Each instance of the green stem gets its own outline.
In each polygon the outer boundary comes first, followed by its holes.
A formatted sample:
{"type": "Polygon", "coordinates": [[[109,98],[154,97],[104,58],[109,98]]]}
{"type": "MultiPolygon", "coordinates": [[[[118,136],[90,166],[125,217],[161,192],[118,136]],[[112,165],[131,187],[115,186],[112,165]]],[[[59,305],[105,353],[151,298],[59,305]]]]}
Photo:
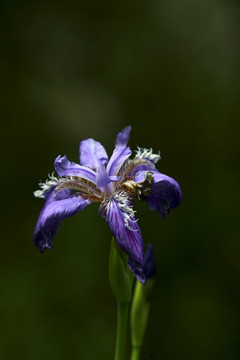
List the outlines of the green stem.
{"type": "Polygon", "coordinates": [[[139,360],[140,358],[141,347],[139,346],[134,346],[132,347],[131,360],[139,360]]]}
{"type": "Polygon", "coordinates": [[[128,312],[129,304],[127,303],[122,303],[118,302],[118,317],[117,330],[116,345],[115,356],[115,360],[125,360],[126,342],[127,330],[128,316],[128,312]]]}

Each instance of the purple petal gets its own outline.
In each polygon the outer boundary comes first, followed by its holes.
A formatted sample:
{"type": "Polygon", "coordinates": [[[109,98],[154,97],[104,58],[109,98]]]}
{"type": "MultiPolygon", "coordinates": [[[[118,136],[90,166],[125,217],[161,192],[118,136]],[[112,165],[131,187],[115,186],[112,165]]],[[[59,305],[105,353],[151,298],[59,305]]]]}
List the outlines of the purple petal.
{"type": "Polygon", "coordinates": [[[154,183],[151,188],[151,192],[147,200],[148,205],[152,209],[156,209],[160,216],[165,217],[171,209],[176,208],[180,203],[182,199],[182,193],[179,184],[172,178],[167,176],[160,173],[154,173],[154,183]]]}
{"type": "Polygon", "coordinates": [[[98,168],[98,171],[96,175],[96,179],[97,187],[100,188],[107,186],[111,181],[111,180],[108,174],[107,173],[104,165],[102,165],[102,166],[98,168]]]}
{"type": "Polygon", "coordinates": [[[55,197],[54,191],[49,195],[40,213],[34,232],[33,239],[36,246],[40,251],[44,252],[48,248],[52,248],[52,240],[56,234],[59,226],[61,222],[64,218],[72,216],[87,206],[90,202],[89,200],[83,199],[79,196],[75,195],[71,197],[71,190],[68,189],[60,191],[55,197]]]}
{"type": "Polygon", "coordinates": [[[133,274],[141,283],[145,283],[146,279],[146,274],[145,276],[144,270],[142,264],[139,263],[132,258],[130,256],[128,259],[128,265],[130,270],[133,274]]]}
{"type": "Polygon", "coordinates": [[[139,165],[134,169],[130,175],[132,175],[134,176],[134,180],[136,183],[140,183],[144,181],[145,179],[145,174],[150,171],[154,173],[154,172],[158,173],[158,170],[156,168],[154,169],[149,168],[147,165],[139,165]]]}
{"type": "Polygon", "coordinates": [[[135,219],[131,214],[132,210],[129,200],[125,198],[125,202],[117,200],[115,194],[115,198],[112,197],[103,202],[100,207],[99,210],[100,215],[105,218],[115,239],[124,252],[125,251],[129,257],[129,268],[140,281],[144,282],[143,267],[143,244],[141,232],[139,227],[135,219]],[[124,208],[123,203],[125,206],[124,208]]]}
{"type": "Polygon", "coordinates": [[[176,208],[180,203],[182,199],[182,193],[179,185],[177,181],[170,177],[166,175],[160,173],[157,169],[153,170],[150,169],[146,166],[139,166],[138,170],[135,174],[135,182],[140,183],[144,180],[146,172],[151,171],[154,177],[154,183],[151,187],[151,192],[147,200],[148,205],[152,209],[156,209],[161,216],[165,217],[172,208],[176,208]]]}
{"type": "Polygon", "coordinates": [[[35,197],[37,197],[47,199],[51,192],[55,189],[57,185],[61,184],[61,182],[64,182],[63,179],[59,179],[57,178],[52,174],[53,175],[48,175],[48,178],[44,183],[40,182],[39,184],[40,190],[37,190],[33,193],[35,197]]]}
{"type": "Polygon", "coordinates": [[[81,141],[79,149],[80,163],[82,165],[90,168],[96,171],[101,164],[106,165],[106,164],[108,160],[108,156],[103,146],[98,142],[91,138],[86,140],[81,141]]]}
{"type": "Polygon", "coordinates": [[[155,276],[156,272],[156,267],[154,251],[153,247],[151,244],[147,244],[146,249],[144,256],[144,265],[143,267],[146,278],[151,278],[155,276]]]}
{"type": "Polygon", "coordinates": [[[117,148],[126,147],[127,144],[129,140],[131,130],[131,126],[127,126],[119,133],[118,134],[116,140],[115,145],[117,148]]]}
{"type": "Polygon", "coordinates": [[[99,166],[98,172],[96,174],[96,183],[98,188],[100,189],[106,186],[111,182],[115,182],[119,180],[120,178],[120,176],[109,176],[107,173],[104,165],[103,164],[100,168],[99,166]]]}
{"type": "Polygon", "coordinates": [[[117,175],[118,172],[123,163],[131,154],[132,153],[129,147],[126,146],[129,140],[130,130],[131,132],[131,126],[129,126],[125,128],[117,135],[117,137],[114,151],[108,163],[107,167],[107,171],[109,175],[117,175]]]}
{"type": "Polygon", "coordinates": [[[55,169],[59,176],[74,176],[83,178],[88,180],[96,184],[96,173],[92,170],[86,167],[69,161],[66,156],[60,157],[62,156],[58,156],[55,161],[55,169]]]}

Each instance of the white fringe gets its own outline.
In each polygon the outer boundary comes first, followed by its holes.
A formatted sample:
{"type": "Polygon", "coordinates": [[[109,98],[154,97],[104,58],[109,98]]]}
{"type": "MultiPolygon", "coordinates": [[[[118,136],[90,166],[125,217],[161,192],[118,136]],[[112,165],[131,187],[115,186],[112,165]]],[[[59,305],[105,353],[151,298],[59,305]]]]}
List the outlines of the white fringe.
{"type": "Polygon", "coordinates": [[[37,190],[33,193],[35,197],[41,198],[45,198],[44,194],[45,195],[52,187],[55,187],[60,183],[67,181],[69,181],[69,179],[63,178],[58,178],[54,176],[54,173],[50,174],[52,175],[48,174],[49,179],[47,179],[44,183],[40,182],[39,185],[39,186],[41,190],[37,190]]]}
{"type": "Polygon", "coordinates": [[[132,231],[138,231],[131,228],[130,224],[129,226],[129,221],[133,222],[137,222],[139,220],[133,220],[130,218],[134,217],[135,213],[136,213],[130,205],[129,207],[128,198],[128,197],[124,191],[114,194],[114,198],[118,203],[119,207],[122,211],[124,215],[124,223],[125,227],[132,231]]]}
{"type": "Polygon", "coordinates": [[[155,164],[161,159],[160,152],[157,154],[155,154],[154,155],[152,147],[151,149],[142,148],[138,147],[138,149],[136,151],[135,159],[146,159],[154,163],[155,164]]]}

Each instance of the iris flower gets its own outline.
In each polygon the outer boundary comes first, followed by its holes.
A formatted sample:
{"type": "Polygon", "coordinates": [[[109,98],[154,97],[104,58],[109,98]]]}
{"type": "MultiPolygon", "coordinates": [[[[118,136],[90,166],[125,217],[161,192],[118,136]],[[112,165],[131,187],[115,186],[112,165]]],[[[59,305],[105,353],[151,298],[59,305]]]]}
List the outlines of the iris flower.
{"type": "Polygon", "coordinates": [[[132,127],[128,126],[117,135],[114,151],[109,160],[104,147],[98,142],[90,138],[81,142],[79,149],[79,156],[80,164],[70,162],[66,156],[58,156],[55,161],[55,167],[58,177],[51,175],[45,183],[39,183],[40,189],[34,192],[34,196],[45,199],[45,203],[40,213],[34,232],[34,242],[37,248],[42,252],[52,247],[52,241],[56,234],[59,226],[63,219],[74,215],[92,203],[99,203],[99,213],[106,221],[115,239],[121,248],[128,256],[129,269],[139,281],[144,282],[145,278],[143,268],[144,256],[142,235],[133,210],[134,199],[145,200],[151,209],[156,209],[163,218],[172,208],[177,207],[181,200],[181,190],[178,183],[172,178],[160,173],[155,166],[160,158],[160,154],[155,154],[150,150],[138,148],[133,159],[129,159],[132,153],[127,145],[132,127]]]}

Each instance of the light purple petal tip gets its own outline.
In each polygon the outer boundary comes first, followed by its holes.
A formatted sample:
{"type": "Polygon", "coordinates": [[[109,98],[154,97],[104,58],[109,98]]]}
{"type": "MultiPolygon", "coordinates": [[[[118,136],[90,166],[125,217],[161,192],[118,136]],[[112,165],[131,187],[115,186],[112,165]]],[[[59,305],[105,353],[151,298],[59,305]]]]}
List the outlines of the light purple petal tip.
{"type": "Polygon", "coordinates": [[[106,164],[108,160],[108,156],[104,148],[101,144],[100,142],[95,141],[95,140],[90,138],[90,139],[85,140],[81,141],[79,149],[80,164],[84,166],[88,167],[96,171],[101,164],[106,165],[106,164]]]}
{"type": "Polygon", "coordinates": [[[126,127],[119,133],[118,134],[116,140],[115,146],[118,148],[122,147],[126,147],[127,144],[129,140],[131,130],[131,126],[130,125],[126,127]]]}
{"type": "Polygon", "coordinates": [[[52,239],[54,238],[61,223],[64,218],[72,216],[87,206],[90,202],[89,200],[83,199],[79,196],[76,195],[72,196],[71,191],[67,189],[59,192],[55,197],[54,191],[50,194],[45,203],[40,213],[35,229],[33,237],[34,242],[37,248],[43,253],[47,248],[52,248],[52,239]]]}
{"type": "Polygon", "coordinates": [[[58,156],[55,160],[55,169],[59,176],[74,176],[83,178],[88,180],[96,184],[96,173],[92,170],[91,169],[69,161],[66,156],[60,157],[62,156],[58,156]]]}

